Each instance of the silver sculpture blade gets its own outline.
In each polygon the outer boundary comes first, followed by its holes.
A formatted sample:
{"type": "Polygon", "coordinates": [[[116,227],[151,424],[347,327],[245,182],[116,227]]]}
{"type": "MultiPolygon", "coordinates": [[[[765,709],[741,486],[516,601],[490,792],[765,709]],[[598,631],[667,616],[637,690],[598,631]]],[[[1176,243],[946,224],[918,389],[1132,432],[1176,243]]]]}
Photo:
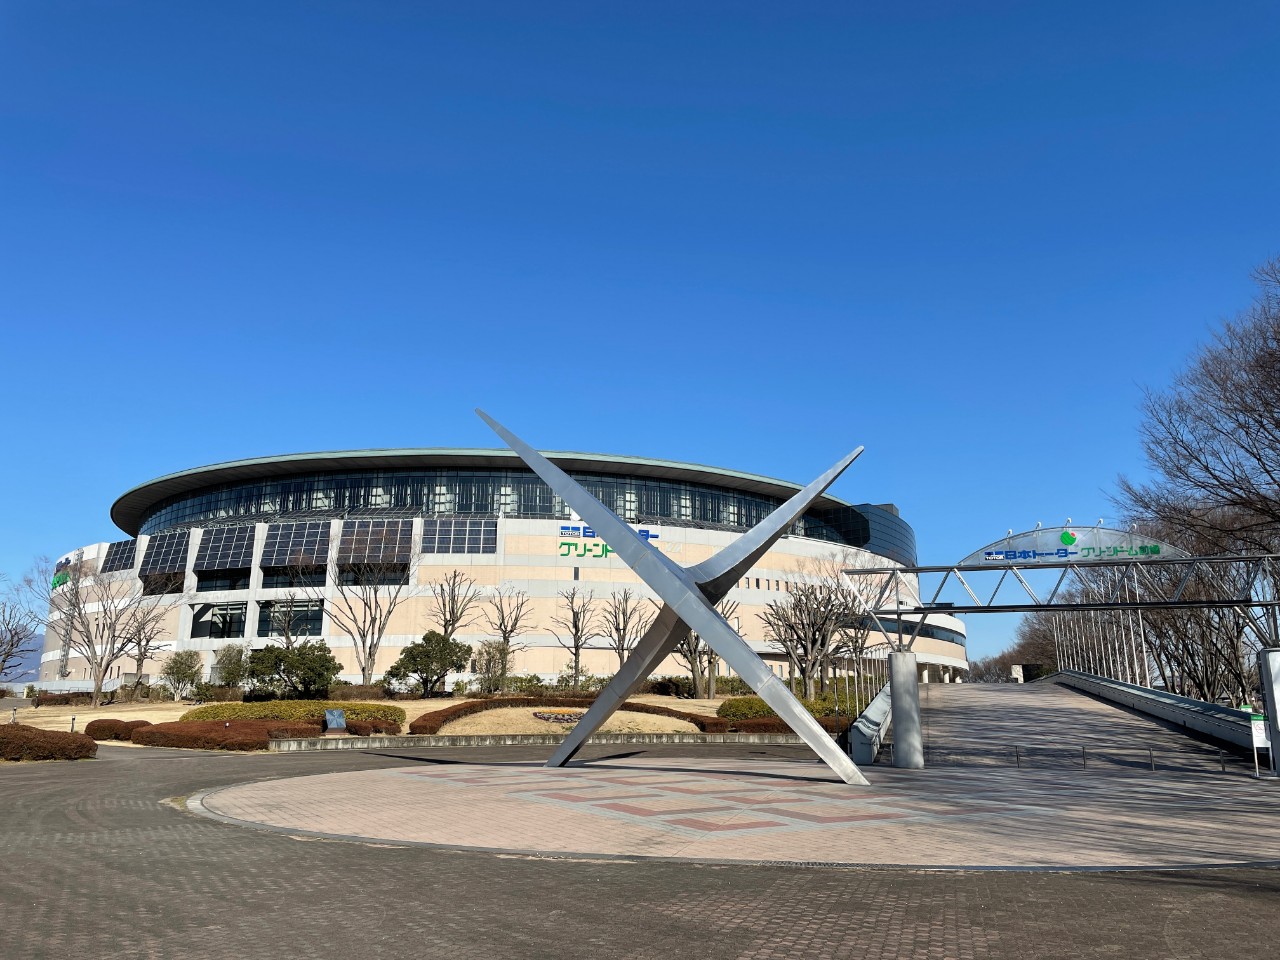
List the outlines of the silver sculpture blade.
{"type": "Polygon", "coordinates": [[[661,660],[671,652],[683,631],[692,628],[780,717],[846,784],[867,785],[865,777],[773,672],[713,607],[816,498],[821,495],[863,450],[855,450],[733,544],[697,566],[685,569],[660,552],[613,512],[533,448],[477,408],[477,414],[552,488],[665,603],[661,611],[630,657],[549,761],[550,766],[563,766],[661,660]]]}

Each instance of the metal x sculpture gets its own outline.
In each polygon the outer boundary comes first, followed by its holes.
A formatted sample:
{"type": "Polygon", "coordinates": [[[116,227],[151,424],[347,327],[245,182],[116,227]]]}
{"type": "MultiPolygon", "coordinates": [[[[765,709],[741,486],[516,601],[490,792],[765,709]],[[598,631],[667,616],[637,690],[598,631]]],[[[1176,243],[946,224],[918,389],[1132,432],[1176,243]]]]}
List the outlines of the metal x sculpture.
{"type": "Polygon", "coordinates": [[[587,740],[638,687],[657,665],[672,652],[687,629],[693,629],[846,784],[868,785],[860,770],[714,607],[752,566],[864,450],[860,446],[750,530],[708,560],[688,568],[679,565],[651,545],[618,516],[551,462],[480,410],[475,411],[557,495],[561,497],[664,602],[659,614],[617,673],[548,761],[547,766],[564,766],[587,740]]]}

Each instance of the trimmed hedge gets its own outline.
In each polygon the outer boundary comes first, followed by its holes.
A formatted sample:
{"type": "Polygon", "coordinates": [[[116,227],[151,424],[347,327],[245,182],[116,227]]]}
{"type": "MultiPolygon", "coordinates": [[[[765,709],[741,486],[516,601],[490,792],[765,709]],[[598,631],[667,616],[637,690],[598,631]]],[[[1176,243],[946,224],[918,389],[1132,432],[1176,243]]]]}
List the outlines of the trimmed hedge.
{"type": "Polygon", "coordinates": [[[197,683],[194,688],[193,697],[206,702],[241,702],[244,698],[244,691],[240,686],[220,685],[214,685],[206,683],[197,683]]]}
{"type": "Polygon", "coordinates": [[[0,724],[0,760],[11,761],[38,760],[72,760],[96,757],[98,746],[94,739],[84,734],[45,730],[21,724],[0,724]]]}
{"type": "MultiPolygon", "coordinates": [[[[733,721],[738,721],[757,718],[778,716],[761,697],[756,696],[732,697],[721,703],[717,709],[717,716],[733,721]]],[[[800,699],[800,703],[815,717],[835,715],[837,707],[835,699],[829,696],[810,699],[800,699]]],[[[846,711],[842,708],[839,713],[843,715],[846,711]]]]}
{"type": "Polygon", "coordinates": [[[386,688],[380,684],[363,685],[357,684],[343,684],[332,686],[329,691],[329,699],[336,701],[365,700],[384,700],[389,699],[386,688]]]}
{"type": "Polygon", "coordinates": [[[348,719],[346,725],[347,732],[353,736],[366,737],[376,734],[400,734],[400,724],[393,724],[380,720],[352,720],[348,719]]]}
{"type": "Polygon", "coordinates": [[[34,700],[34,707],[47,706],[86,706],[92,704],[92,693],[72,693],[60,694],[38,693],[34,700]]]}
{"type": "Polygon", "coordinates": [[[396,731],[405,722],[406,714],[403,708],[387,704],[373,704],[327,701],[277,700],[260,703],[226,703],[205,705],[188,711],[180,718],[181,722],[202,721],[274,720],[321,725],[325,709],[343,709],[348,720],[380,721],[396,725],[396,731]]]}
{"type": "Polygon", "coordinates": [[[132,743],[150,746],[179,747],[197,749],[247,750],[267,750],[269,740],[274,739],[319,737],[322,733],[318,725],[283,722],[278,720],[266,719],[261,720],[213,721],[179,721],[156,724],[136,729],[132,735],[132,743]]]}
{"type": "MultiPolygon", "coordinates": [[[[511,708],[568,707],[590,708],[595,698],[537,697],[516,697],[469,701],[424,714],[413,721],[409,728],[410,734],[425,735],[435,735],[446,723],[492,709],[511,708]]],[[[729,731],[729,723],[719,718],[688,713],[654,705],[638,703],[625,703],[619,708],[625,711],[671,717],[692,723],[703,733],[723,733],[729,731]]]]}
{"type": "MultiPolygon", "coordinates": [[[[793,730],[777,716],[769,716],[745,719],[733,722],[731,726],[733,732],[746,733],[793,734],[793,730]]],[[[820,717],[816,719],[826,732],[834,736],[842,734],[850,725],[850,719],[842,715],[840,718],[830,717],[820,717]]]]}
{"type": "Polygon", "coordinates": [[[89,722],[83,731],[86,735],[97,741],[113,740],[118,741],[130,741],[133,730],[141,727],[150,726],[151,722],[144,720],[133,720],[125,721],[114,719],[97,719],[89,722]]]}

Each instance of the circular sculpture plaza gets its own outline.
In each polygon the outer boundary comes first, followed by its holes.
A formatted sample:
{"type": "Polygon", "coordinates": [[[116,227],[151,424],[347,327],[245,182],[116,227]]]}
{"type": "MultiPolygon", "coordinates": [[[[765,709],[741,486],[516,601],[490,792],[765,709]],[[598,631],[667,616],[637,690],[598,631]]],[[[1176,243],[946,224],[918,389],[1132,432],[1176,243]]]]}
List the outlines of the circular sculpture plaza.
{"type": "MultiPolygon", "coordinates": [[[[300,454],[238,461],[186,470],[137,486],[116,500],[110,516],[129,539],[87,545],[60,558],[61,565],[82,559],[122,581],[135,577],[172,606],[163,631],[173,648],[202,651],[207,672],[215,649],[232,642],[259,648],[279,638],[281,603],[288,599],[292,634],[323,638],[343,665],[342,680],[361,680],[350,638],[333,621],[330,608],[341,578],[357,567],[403,589],[377,658],[375,676],[396,660],[402,648],[434,626],[430,587],[453,570],[461,570],[484,591],[521,591],[529,596],[531,614],[513,670],[553,680],[570,658],[552,633],[563,592],[575,588],[602,603],[624,588],[646,598],[651,593],[511,450],[415,449],[300,454]]],[[[550,453],[549,458],[681,566],[709,557],[752,527],[799,489],[797,484],[726,469],[653,459],[581,453],[550,453]]],[[[847,567],[915,564],[915,533],[893,505],[851,504],[825,494],[731,591],[738,631],[778,674],[785,674],[785,659],[767,645],[758,614],[832,559],[847,567]]],[[[931,614],[916,644],[924,680],[950,681],[967,669],[962,622],[940,613],[931,614]]],[[[55,628],[48,631],[39,680],[45,689],[77,689],[87,684],[85,665],[63,648],[55,628]]],[[[584,655],[583,667],[595,675],[613,674],[618,656],[598,637],[584,655]]],[[[479,617],[456,636],[474,647],[492,633],[479,617]]],[[[674,657],[657,666],[655,675],[687,673],[674,657]]],[[[887,637],[873,633],[867,643],[873,647],[887,637]]]]}

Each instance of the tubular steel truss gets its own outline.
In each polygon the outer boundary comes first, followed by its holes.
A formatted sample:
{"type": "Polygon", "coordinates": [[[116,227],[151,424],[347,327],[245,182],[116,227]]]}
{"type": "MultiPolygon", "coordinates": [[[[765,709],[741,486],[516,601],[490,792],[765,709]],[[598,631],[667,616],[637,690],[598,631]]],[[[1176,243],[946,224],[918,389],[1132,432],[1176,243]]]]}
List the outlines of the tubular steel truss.
{"type": "Polygon", "coordinates": [[[1059,613],[1112,610],[1125,611],[1225,608],[1237,609],[1264,632],[1275,632],[1275,609],[1280,606],[1280,554],[1261,555],[1123,559],[1021,563],[1015,561],[939,566],[861,568],[844,571],[880,630],[882,617],[920,616],[908,640],[904,637],[900,647],[910,650],[930,614],[995,613],[1059,613]],[[941,603],[946,588],[962,589],[972,603],[941,603]],[[923,577],[938,578],[930,599],[924,602],[923,577]],[[1049,584],[1038,594],[1031,579],[1049,584]],[[1057,572],[1044,582],[1045,571],[1057,572]]]}

